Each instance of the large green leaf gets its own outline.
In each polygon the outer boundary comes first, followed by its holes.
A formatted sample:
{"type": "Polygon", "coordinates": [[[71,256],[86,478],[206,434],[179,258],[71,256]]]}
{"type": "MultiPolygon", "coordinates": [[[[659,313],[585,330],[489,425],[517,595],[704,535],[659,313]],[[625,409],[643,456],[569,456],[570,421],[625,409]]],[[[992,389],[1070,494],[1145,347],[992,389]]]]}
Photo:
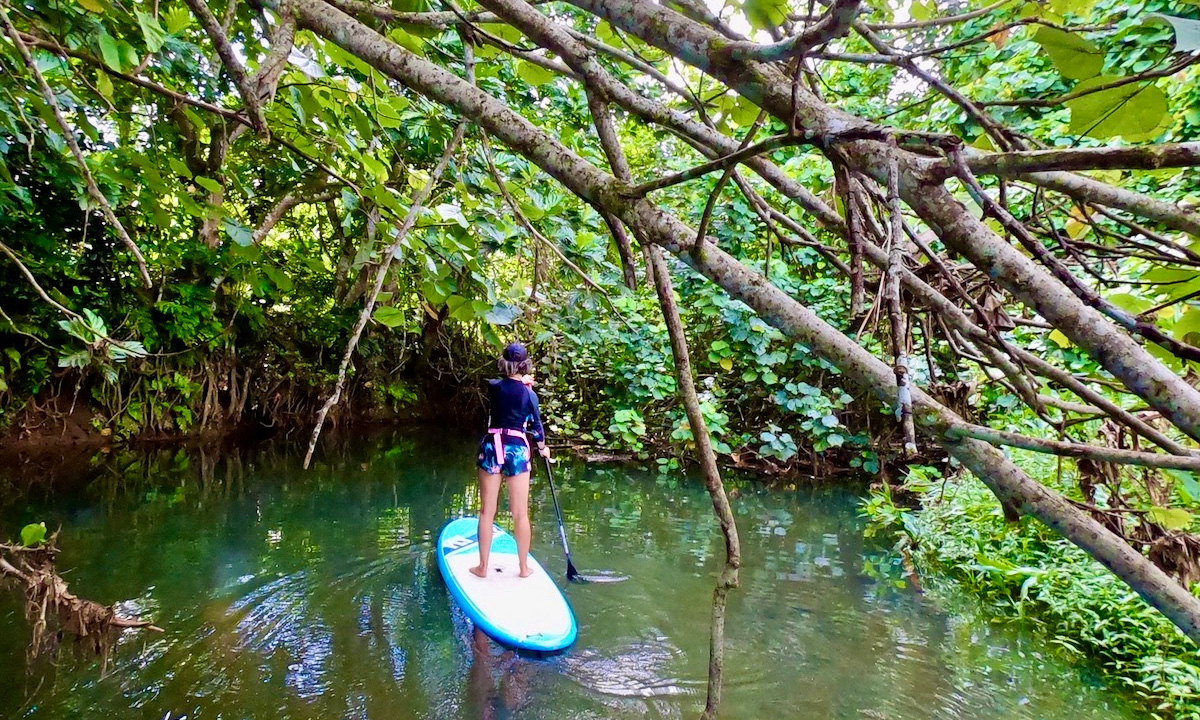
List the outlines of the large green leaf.
{"type": "Polygon", "coordinates": [[[455,295],[447,298],[447,305],[450,311],[449,314],[451,318],[462,321],[468,321],[476,318],[476,311],[471,299],[455,295]]]}
{"type": "Polygon", "coordinates": [[[1192,515],[1185,510],[1177,508],[1169,508],[1153,507],[1146,512],[1149,519],[1167,530],[1179,530],[1187,528],[1192,523],[1192,515]]]}
{"type": "Polygon", "coordinates": [[[761,30],[780,26],[787,18],[789,8],[787,0],[744,0],[742,7],[747,18],[753,28],[761,30]]]}
{"type": "Polygon", "coordinates": [[[96,87],[99,92],[107,99],[111,102],[113,101],[114,85],[106,72],[100,71],[97,76],[96,87]]]}
{"type": "Polygon", "coordinates": [[[1200,309],[1190,307],[1184,313],[1180,319],[1172,325],[1168,325],[1167,329],[1178,338],[1185,339],[1188,335],[1195,334],[1200,334],[1200,309]]]}
{"type": "Polygon", "coordinates": [[[533,86],[540,86],[552,81],[555,77],[555,73],[534,63],[522,60],[517,62],[516,69],[517,75],[523,80],[533,86]]]}
{"type": "Polygon", "coordinates": [[[151,53],[155,53],[161,48],[165,41],[166,33],[158,22],[156,18],[142,11],[136,11],[136,16],[148,49],[151,53]]]}
{"type": "Polygon", "coordinates": [[[253,244],[253,231],[249,228],[235,220],[227,217],[222,222],[225,233],[239,246],[245,247],[253,244]]]}
{"type": "Polygon", "coordinates": [[[1180,492],[1188,502],[1196,503],[1200,502],[1200,481],[1198,481],[1193,473],[1185,471],[1170,469],[1162,469],[1162,473],[1174,479],[1180,492]]]}
{"type": "Polygon", "coordinates": [[[494,306],[486,313],[484,317],[487,322],[496,325],[509,325],[517,319],[523,314],[519,307],[507,303],[501,302],[494,306]]]}
{"type": "Polygon", "coordinates": [[[421,39],[411,34],[400,28],[396,28],[389,32],[389,37],[398,44],[416,55],[424,55],[424,44],[421,39]]]}
{"type": "Polygon", "coordinates": [[[395,307],[387,306],[385,307],[377,307],[373,314],[373,319],[383,325],[390,328],[395,328],[401,326],[405,320],[405,312],[395,307]]]}
{"type": "Polygon", "coordinates": [[[186,28],[192,23],[194,15],[185,7],[181,6],[176,6],[166,11],[163,15],[168,33],[174,35],[186,28]]]}
{"type": "Polygon", "coordinates": [[[21,530],[20,535],[21,544],[26,547],[32,547],[40,544],[44,542],[47,532],[45,522],[34,524],[28,524],[21,530]]]}
{"type": "MultiPolygon", "coordinates": [[[[1143,134],[1155,129],[1169,110],[1167,99],[1162,90],[1152,83],[1130,83],[1122,86],[1097,91],[1069,100],[1066,104],[1071,114],[1070,129],[1072,133],[1098,138],[1107,138],[1119,135],[1130,135],[1143,134]]],[[[1108,76],[1099,76],[1085,81],[1076,86],[1075,92],[1112,83],[1120,78],[1108,76]]]]}
{"type": "Polygon", "coordinates": [[[916,0],[909,5],[909,15],[912,20],[920,22],[924,22],[933,18],[938,14],[935,0],[916,0]]]}
{"type": "Polygon", "coordinates": [[[116,40],[103,29],[98,36],[98,42],[101,53],[101,57],[105,64],[112,69],[122,71],[121,54],[116,40]]]}
{"type": "MultiPolygon", "coordinates": [[[[1048,4],[1048,8],[1050,12],[1059,17],[1064,16],[1069,13],[1080,16],[1086,16],[1091,13],[1098,0],[1049,0],[1048,4]]],[[[1035,3],[1028,3],[1032,5],[1035,3]]]]}
{"type": "Polygon", "coordinates": [[[1032,39],[1042,46],[1062,76],[1069,79],[1082,80],[1096,76],[1103,67],[1104,53],[1091,42],[1076,34],[1067,32],[1050,27],[1039,26],[1032,39]]]}

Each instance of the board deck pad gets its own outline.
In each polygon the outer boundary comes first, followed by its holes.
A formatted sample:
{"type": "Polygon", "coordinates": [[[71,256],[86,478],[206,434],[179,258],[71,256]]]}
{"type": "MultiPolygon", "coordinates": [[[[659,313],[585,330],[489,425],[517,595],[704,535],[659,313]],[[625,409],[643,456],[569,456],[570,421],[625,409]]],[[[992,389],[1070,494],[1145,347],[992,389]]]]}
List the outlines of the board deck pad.
{"type": "Polygon", "coordinates": [[[515,537],[494,525],[488,577],[484,580],[468,571],[478,565],[478,518],[466,517],[448,522],[439,535],[437,551],[438,566],[454,599],[475,625],[501,644],[521,649],[551,652],[566,648],[575,641],[577,633],[576,621],[566,598],[550,576],[531,554],[527,560],[532,573],[528,578],[520,578],[515,537]]]}

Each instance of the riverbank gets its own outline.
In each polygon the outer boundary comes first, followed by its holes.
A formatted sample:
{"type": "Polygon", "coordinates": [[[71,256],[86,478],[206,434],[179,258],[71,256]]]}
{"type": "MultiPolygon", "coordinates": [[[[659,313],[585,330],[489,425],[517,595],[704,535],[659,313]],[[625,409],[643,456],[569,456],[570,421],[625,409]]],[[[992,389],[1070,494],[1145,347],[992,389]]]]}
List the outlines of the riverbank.
{"type": "MultiPolygon", "coordinates": [[[[993,494],[977,479],[964,474],[947,480],[926,468],[917,468],[900,490],[905,496],[901,505],[890,488],[877,487],[863,507],[871,526],[868,532],[894,545],[887,560],[876,565],[878,572],[898,578],[914,570],[926,590],[934,595],[949,593],[973,597],[992,622],[1032,628],[1045,645],[1095,666],[1108,685],[1139,696],[1153,717],[1186,720],[1200,719],[1200,663],[1195,646],[1177,628],[1089,555],[1029,517],[1014,523],[1007,522],[993,494]]],[[[1053,484],[1052,473],[1040,480],[1053,484]]]]}

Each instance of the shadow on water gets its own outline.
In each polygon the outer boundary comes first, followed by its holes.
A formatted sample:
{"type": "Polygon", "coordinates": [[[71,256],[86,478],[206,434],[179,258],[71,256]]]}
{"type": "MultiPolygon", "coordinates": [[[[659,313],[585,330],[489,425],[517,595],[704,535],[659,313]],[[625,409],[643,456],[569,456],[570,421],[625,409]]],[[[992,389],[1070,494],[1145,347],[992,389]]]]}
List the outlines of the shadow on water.
{"type": "MultiPolygon", "coordinates": [[[[78,593],[150,618],[167,630],[160,636],[125,634],[114,648],[109,672],[102,678],[95,661],[71,652],[0,685],[0,717],[218,718],[691,718],[703,708],[713,581],[723,551],[707,495],[697,481],[625,468],[559,464],[556,477],[573,558],[585,574],[603,568],[626,582],[567,585],[549,490],[538,480],[533,489],[534,553],[563,586],[580,622],[580,640],[567,652],[542,659],[516,655],[478,636],[448,597],[432,558],[433,539],[447,518],[475,513],[472,438],[387,434],[329,442],[311,471],[300,471],[301,443],[277,442],[264,447],[111,452],[45,484],[18,465],[0,468],[0,534],[11,536],[29,520],[62,526],[60,569],[78,593]]],[[[937,608],[861,573],[865,551],[853,494],[834,491],[768,491],[745,483],[734,506],[743,542],[741,585],[727,600],[723,718],[1069,719],[1134,718],[1132,708],[1081,670],[1046,654],[1031,637],[937,608]]],[[[27,630],[16,599],[0,593],[0,667],[23,668],[27,630]]]]}

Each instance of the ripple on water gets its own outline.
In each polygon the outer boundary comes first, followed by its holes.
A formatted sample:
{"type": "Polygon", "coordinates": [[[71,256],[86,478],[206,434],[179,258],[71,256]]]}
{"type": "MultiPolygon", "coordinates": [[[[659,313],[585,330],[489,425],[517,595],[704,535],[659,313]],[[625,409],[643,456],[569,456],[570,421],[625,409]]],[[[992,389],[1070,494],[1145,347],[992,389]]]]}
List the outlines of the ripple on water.
{"type": "MultiPolygon", "coordinates": [[[[304,570],[279,578],[258,588],[230,606],[230,614],[245,613],[234,629],[240,639],[240,650],[256,652],[268,658],[282,651],[288,659],[284,682],[302,699],[320,696],[327,688],[324,678],[332,651],[331,633],[323,619],[309,610],[309,601],[316,584],[304,570]]],[[[265,664],[262,669],[269,674],[272,668],[265,664]]]]}
{"type": "Polygon", "coordinates": [[[683,695],[695,692],[690,683],[672,675],[669,669],[682,663],[684,652],[664,636],[656,635],[650,638],[635,640],[626,645],[609,650],[602,650],[592,647],[579,649],[565,658],[566,674],[576,682],[594,692],[608,696],[650,698],[683,695]]]}

